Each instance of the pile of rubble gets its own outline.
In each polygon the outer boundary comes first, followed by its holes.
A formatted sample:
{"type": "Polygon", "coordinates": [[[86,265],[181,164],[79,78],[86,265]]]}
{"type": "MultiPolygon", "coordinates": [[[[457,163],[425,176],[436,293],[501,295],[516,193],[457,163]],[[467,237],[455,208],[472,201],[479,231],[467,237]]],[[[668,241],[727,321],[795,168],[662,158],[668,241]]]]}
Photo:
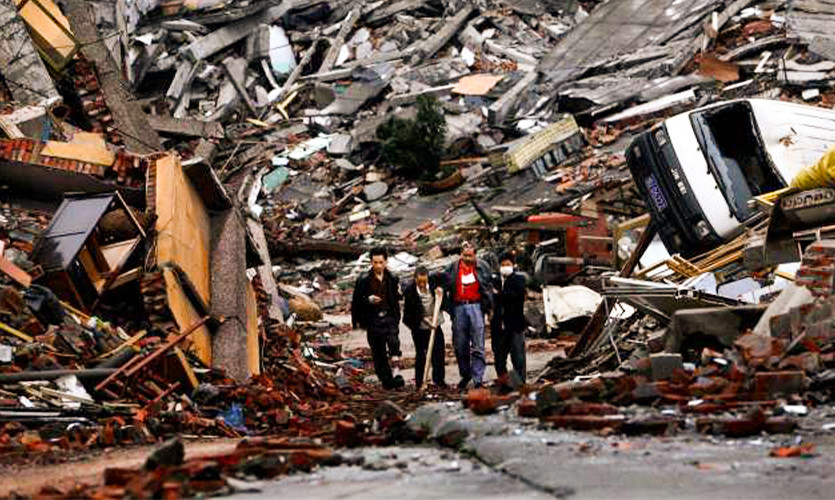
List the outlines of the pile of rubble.
{"type": "MultiPolygon", "coordinates": [[[[519,412],[563,427],[665,434],[683,426],[728,435],[791,431],[798,403],[821,404],[830,399],[832,258],[828,243],[809,244],[832,231],[826,210],[810,210],[835,199],[831,192],[751,192],[738,202],[740,228],[712,236],[704,221],[685,220],[707,252],[676,243],[681,253],[656,251],[679,236],[658,215],[688,195],[688,185],[677,177],[664,192],[655,177],[636,175],[640,148],[627,145],[633,133],[649,128],[658,155],[670,161],[662,120],[736,98],[766,98],[832,107],[835,41],[827,27],[832,10],[815,1],[439,0],[249,0],[114,2],[0,0],[0,326],[0,453],[9,458],[33,452],[150,442],[175,434],[238,436],[278,434],[348,445],[390,443],[404,412],[376,415],[384,398],[362,382],[362,360],[348,358],[330,340],[347,330],[322,314],[346,312],[349,289],[368,264],[367,249],[382,244],[394,250],[389,269],[404,278],[420,263],[436,271],[452,261],[463,239],[478,241],[489,263],[496,249],[514,249],[532,278],[528,314],[532,334],[580,333],[548,344],[564,349],[542,376],[556,382],[519,398],[519,412]],[[802,268],[789,267],[807,247],[802,268]],[[662,409],[650,415],[633,403],[662,409]]],[[[237,474],[268,476],[331,458],[330,450],[298,442],[275,440],[244,446],[235,457],[112,473],[103,492],[63,492],[67,495],[187,495],[222,491],[237,474]],[[183,472],[206,482],[167,481],[183,472]]],[[[467,398],[470,406],[484,413],[512,400],[480,391],[467,398]]],[[[767,135],[761,142],[803,145],[800,137],[767,135]]],[[[417,404],[418,396],[392,396],[406,410],[417,404]]]]}

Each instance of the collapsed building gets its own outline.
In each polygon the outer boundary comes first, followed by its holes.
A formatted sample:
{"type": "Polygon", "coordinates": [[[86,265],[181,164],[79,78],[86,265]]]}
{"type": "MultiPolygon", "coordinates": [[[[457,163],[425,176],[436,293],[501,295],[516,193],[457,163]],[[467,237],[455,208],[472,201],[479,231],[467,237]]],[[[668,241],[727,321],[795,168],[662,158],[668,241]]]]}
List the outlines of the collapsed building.
{"type": "MultiPolygon", "coordinates": [[[[779,414],[786,401],[826,404],[832,377],[830,331],[832,175],[806,174],[815,181],[790,188],[803,169],[823,158],[817,171],[828,172],[835,62],[829,10],[821,2],[741,1],[392,1],[112,2],[0,0],[0,201],[0,281],[0,418],[4,450],[14,452],[150,441],[177,433],[318,435],[343,445],[380,444],[397,440],[362,418],[374,401],[355,409],[349,395],[370,390],[362,381],[362,363],[326,339],[339,328],[322,314],[345,312],[350,288],[374,245],[394,249],[389,268],[404,278],[421,262],[435,271],[451,261],[465,238],[478,241],[486,259],[502,248],[516,250],[532,284],[526,313],[531,334],[555,338],[568,349],[541,372],[537,399],[516,396],[519,413],[560,427],[660,434],[688,427],[687,415],[702,415],[693,430],[731,435],[795,430],[796,422],[779,414]],[[622,410],[633,402],[663,410],[645,420],[622,410]],[[69,420],[86,426],[83,434],[55,424],[69,420]]],[[[466,403],[489,412],[508,401],[479,393],[466,403]]],[[[294,451],[315,462],[328,454],[314,446],[294,451]]]]}

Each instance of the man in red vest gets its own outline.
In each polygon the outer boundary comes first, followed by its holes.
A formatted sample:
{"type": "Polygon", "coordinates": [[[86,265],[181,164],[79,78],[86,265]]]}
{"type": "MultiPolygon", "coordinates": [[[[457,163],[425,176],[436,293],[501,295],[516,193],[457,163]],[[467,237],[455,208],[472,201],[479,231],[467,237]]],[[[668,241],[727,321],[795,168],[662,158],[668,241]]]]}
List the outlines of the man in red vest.
{"type": "Polygon", "coordinates": [[[477,259],[475,246],[469,242],[464,242],[462,247],[460,260],[450,265],[445,272],[445,288],[446,298],[445,303],[450,305],[449,313],[452,318],[453,342],[461,380],[458,385],[460,390],[464,390],[472,379],[475,387],[481,387],[485,370],[484,348],[485,344],[485,315],[489,314],[492,304],[492,287],[489,267],[477,259]]]}

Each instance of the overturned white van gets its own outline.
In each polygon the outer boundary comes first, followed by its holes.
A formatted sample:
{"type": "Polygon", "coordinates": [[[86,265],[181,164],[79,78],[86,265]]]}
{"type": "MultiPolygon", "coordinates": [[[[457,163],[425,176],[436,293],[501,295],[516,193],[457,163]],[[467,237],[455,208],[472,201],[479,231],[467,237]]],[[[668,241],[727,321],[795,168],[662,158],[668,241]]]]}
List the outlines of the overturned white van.
{"type": "Polygon", "coordinates": [[[627,151],[627,161],[636,185],[649,206],[662,239],[669,252],[691,256],[710,249],[738,234],[746,221],[754,214],[747,203],[752,197],[785,187],[801,169],[816,162],[835,142],[835,111],[816,107],[763,99],[743,99],[722,102],[680,114],[666,120],[634,138],[627,151]]]}

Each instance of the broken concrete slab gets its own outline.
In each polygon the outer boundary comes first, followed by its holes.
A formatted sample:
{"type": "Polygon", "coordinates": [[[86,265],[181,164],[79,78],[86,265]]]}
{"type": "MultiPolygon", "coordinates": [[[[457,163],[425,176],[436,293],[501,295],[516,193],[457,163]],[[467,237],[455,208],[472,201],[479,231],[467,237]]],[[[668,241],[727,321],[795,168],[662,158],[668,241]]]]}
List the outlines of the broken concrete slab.
{"type": "Polygon", "coordinates": [[[583,22],[579,24],[549,53],[540,61],[539,70],[547,75],[549,83],[557,87],[562,83],[580,76],[594,63],[622,53],[633,52],[646,46],[652,45],[654,40],[665,34],[668,29],[675,25],[680,17],[690,11],[698,9],[707,4],[713,4],[710,0],[701,0],[684,5],[678,0],[652,0],[638,3],[624,0],[615,0],[600,6],[583,22]]]}
{"type": "Polygon", "coordinates": [[[227,77],[248,109],[253,115],[257,114],[255,105],[248,93],[244,82],[246,75],[247,64],[245,58],[235,57],[227,57],[222,61],[222,66],[227,77]]]}
{"type": "Polygon", "coordinates": [[[814,297],[808,288],[791,283],[785,288],[775,300],[768,305],[762,316],[755,326],[753,330],[755,334],[763,336],[775,336],[771,324],[774,317],[787,313],[792,309],[806,304],[810,304],[814,301],[814,297]]]}
{"type": "Polygon", "coordinates": [[[270,24],[281,18],[291,9],[311,2],[305,0],[287,0],[278,5],[267,8],[253,15],[218,29],[202,37],[183,48],[181,52],[187,60],[196,61],[202,60],[245,38],[253,32],[259,24],[270,24]]]}
{"type": "Polygon", "coordinates": [[[384,182],[379,181],[366,185],[363,190],[366,200],[370,202],[375,201],[385,196],[388,191],[388,185],[384,182]]]}
{"type": "Polygon", "coordinates": [[[336,134],[332,136],[331,141],[327,148],[328,154],[333,155],[341,156],[350,154],[353,150],[353,139],[351,135],[347,134],[336,134]]]}
{"type": "Polygon", "coordinates": [[[222,125],[217,122],[186,119],[179,119],[162,115],[148,115],[148,120],[151,127],[158,132],[173,135],[177,135],[191,137],[199,137],[207,139],[221,139],[225,137],[225,133],[222,125]]]}
{"type": "Polygon", "coordinates": [[[320,111],[318,115],[353,115],[369,100],[380,94],[390,81],[394,68],[387,64],[382,64],[363,71],[355,70],[353,74],[354,80],[343,92],[337,95],[335,101],[320,111]]]}
{"type": "Polygon", "coordinates": [[[211,281],[211,312],[213,316],[225,318],[212,339],[213,365],[225,369],[228,375],[237,380],[246,380],[248,373],[246,356],[241,356],[241,347],[246,345],[247,336],[246,289],[247,282],[246,271],[246,234],[245,229],[236,210],[228,210],[212,218],[211,281]]]}
{"type": "Polygon", "coordinates": [[[169,31],[187,31],[201,34],[205,34],[209,33],[209,29],[205,25],[185,19],[177,19],[173,20],[168,20],[160,23],[160,27],[169,31]]]}
{"type": "Polygon", "coordinates": [[[682,370],[683,366],[682,355],[678,353],[657,353],[651,354],[650,358],[652,369],[652,376],[653,380],[657,381],[670,379],[676,370],[682,370]]]}
{"type": "Polygon", "coordinates": [[[531,71],[522,78],[509,90],[499,99],[488,107],[488,115],[490,123],[495,126],[501,125],[513,110],[516,105],[519,98],[524,93],[536,82],[538,75],[538,71],[531,71]]]}
{"type": "Polygon", "coordinates": [[[736,339],[740,337],[746,329],[753,328],[764,314],[765,306],[751,306],[721,307],[684,310],[675,312],[665,335],[665,352],[672,353],[678,353],[687,348],[704,344],[732,347],[736,339]]]}

